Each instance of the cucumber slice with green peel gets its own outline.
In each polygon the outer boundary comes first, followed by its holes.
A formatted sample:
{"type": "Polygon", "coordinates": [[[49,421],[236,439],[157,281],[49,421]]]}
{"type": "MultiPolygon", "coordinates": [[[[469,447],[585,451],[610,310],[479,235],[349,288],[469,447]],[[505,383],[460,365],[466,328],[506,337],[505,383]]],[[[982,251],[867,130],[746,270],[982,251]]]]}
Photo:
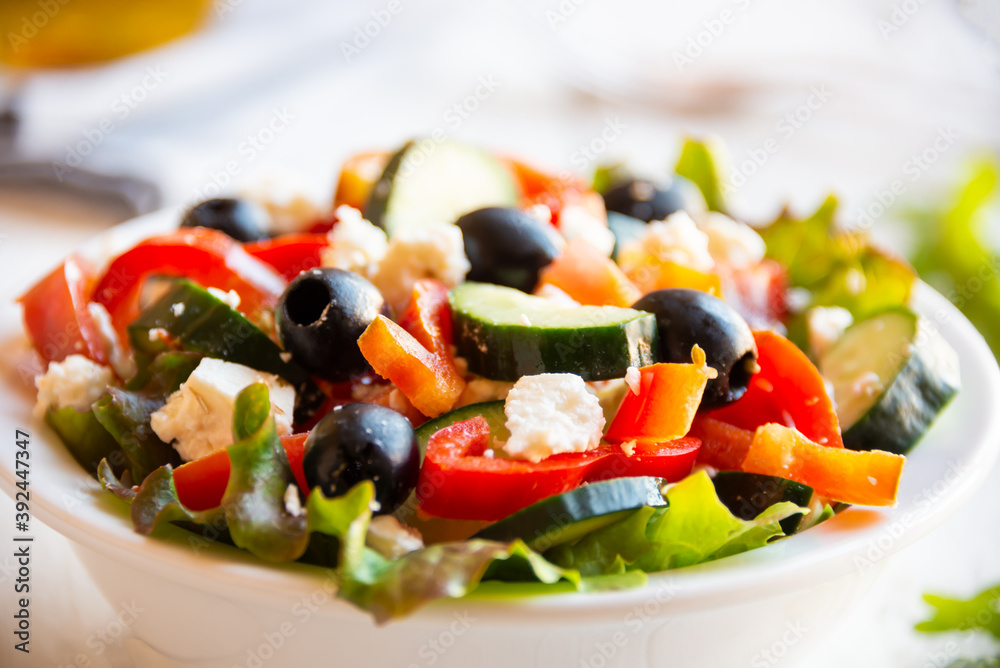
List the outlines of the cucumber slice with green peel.
{"type": "Polygon", "coordinates": [[[479,416],[485,417],[489,425],[491,439],[506,441],[509,437],[509,433],[505,425],[506,417],[504,410],[505,401],[490,401],[467,405],[453,410],[423,424],[415,430],[416,436],[422,456],[426,451],[427,444],[433,434],[450,425],[479,416]]]}
{"type": "Polygon", "coordinates": [[[853,324],[821,359],[819,365],[822,375],[832,383],[845,446],[855,450],[880,450],[905,455],[919,440],[960,388],[958,355],[929,322],[906,308],[892,308],[853,324]]]}
{"type": "Polygon", "coordinates": [[[646,312],[609,306],[560,306],[546,299],[529,295],[511,288],[481,283],[465,283],[452,290],[450,297],[457,353],[468,361],[469,370],[490,379],[516,381],[522,376],[546,373],[574,373],[589,381],[623,378],[629,366],[640,367],[654,363],[657,340],[655,316],[646,312]]]}
{"type": "Polygon", "coordinates": [[[324,395],[309,373],[296,362],[283,360],[281,348],[262,331],[236,310],[194,282],[179,278],[170,289],[155,302],[146,308],[128,328],[129,336],[133,349],[140,354],[155,355],[166,350],[168,346],[154,333],[158,330],[166,331],[181,349],[232,362],[277,375],[292,384],[296,390],[295,422],[304,422],[322,403],[324,395]]]}
{"type": "Polygon", "coordinates": [[[365,210],[366,216],[372,223],[381,227],[391,236],[401,229],[438,222],[451,223],[463,214],[488,206],[516,206],[519,201],[519,188],[510,170],[501,162],[481,149],[452,141],[438,141],[429,138],[408,142],[391,158],[378,182],[374,186],[365,210]]]}
{"type": "Polygon", "coordinates": [[[721,471],[712,479],[718,498],[736,517],[747,521],[752,520],[772,505],[782,502],[791,502],[801,507],[810,508],[811,512],[807,515],[799,514],[793,515],[780,522],[782,529],[787,536],[805,528],[810,518],[819,514],[822,510],[821,502],[812,488],[797,482],[774,476],[736,471],[721,471]]]}
{"type": "Polygon", "coordinates": [[[666,502],[660,490],[661,479],[651,477],[631,477],[595,482],[539,501],[478,532],[473,538],[508,541],[520,538],[535,550],[542,551],[557,545],[575,542],[585,535],[621,520],[631,512],[645,506],[664,506],[666,502]]]}

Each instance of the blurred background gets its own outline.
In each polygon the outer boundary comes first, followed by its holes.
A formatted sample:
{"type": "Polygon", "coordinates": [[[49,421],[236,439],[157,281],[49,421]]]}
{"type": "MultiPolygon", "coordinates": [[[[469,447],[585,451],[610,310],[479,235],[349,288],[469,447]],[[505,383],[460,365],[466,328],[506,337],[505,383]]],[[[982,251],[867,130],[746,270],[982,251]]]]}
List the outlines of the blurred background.
{"type": "MultiPolygon", "coordinates": [[[[696,3],[637,0],[516,0],[468,3],[451,0],[1,0],[0,25],[0,262],[19,285],[28,285],[84,239],[127,218],[166,206],[188,205],[223,192],[255,191],[292,207],[329,208],[341,161],[363,150],[392,150],[408,138],[440,132],[521,158],[556,173],[568,170],[588,176],[599,163],[624,162],[650,177],[670,171],[685,134],[718,137],[728,149],[727,192],[733,213],[750,221],[769,221],[787,204],[797,213],[808,214],[833,190],[842,199],[841,223],[869,228],[883,243],[908,256],[927,279],[947,295],[972,285],[976,290],[961,304],[995,348],[1000,349],[1000,278],[978,274],[1000,245],[996,166],[1000,155],[1000,0],[882,0],[796,3],[773,0],[712,0],[696,3]]],[[[933,588],[968,593],[1000,578],[1000,531],[953,522],[934,545],[921,544],[899,557],[873,597],[869,616],[844,621],[850,647],[833,644],[818,665],[924,665],[945,639],[915,637],[911,627],[924,613],[918,594],[933,588]],[[981,555],[969,553],[969,533],[977,533],[981,555]]],[[[93,623],[79,624],[81,610],[53,607],[48,618],[48,659],[36,665],[68,665],[93,623]]],[[[79,601],[92,596],[54,534],[46,557],[79,601]]],[[[116,642],[90,665],[157,665],[126,642],[116,642]]]]}

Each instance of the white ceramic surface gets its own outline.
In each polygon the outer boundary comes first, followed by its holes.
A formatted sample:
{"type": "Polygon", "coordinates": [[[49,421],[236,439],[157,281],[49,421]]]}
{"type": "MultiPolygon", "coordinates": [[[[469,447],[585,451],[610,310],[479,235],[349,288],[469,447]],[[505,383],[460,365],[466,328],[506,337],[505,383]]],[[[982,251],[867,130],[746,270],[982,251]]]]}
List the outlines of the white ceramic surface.
{"type": "MultiPolygon", "coordinates": [[[[651,577],[648,587],[622,592],[512,600],[467,600],[435,604],[406,620],[377,629],[367,616],[333,597],[333,585],[323,571],[306,567],[268,567],[233,549],[220,546],[202,547],[179,529],[168,531],[169,539],[147,539],[132,532],[123,505],[82,472],[45,425],[29,420],[32,393],[9,380],[0,390],[0,416],[4,424],[26,426],[32,435],[32,507],[34,516],[75,542],[77,554],[109,601],[134,601],[144,610],[133,623],[129,649],[140,666],[168,666],[535,666],[553,668],[620,666],[787,665],[804,656],[856,605],[888,556],[929,532],[961,507],[989,471],[1000,448],[1000,373],[986,344],[965,319],[941,296],[921,285],[914,302],[960,353],[963,391],[908,461],[896,508],[876,511],[854,508],[811,531],[760,550],[699,567],[651,577]]],[[[173,225],[177,212],[161,212],[129,223],[94,241],[85,251],[96,257],[122,249],[138,238],[173,225]]],[[[22,339],[17,308],[6,294],[0,307],[0,345],[4,355],[15,355],[22,339]]],[[[0,486],[11,495],[15,478],[7,457],[0,464],[0,486]]]]}

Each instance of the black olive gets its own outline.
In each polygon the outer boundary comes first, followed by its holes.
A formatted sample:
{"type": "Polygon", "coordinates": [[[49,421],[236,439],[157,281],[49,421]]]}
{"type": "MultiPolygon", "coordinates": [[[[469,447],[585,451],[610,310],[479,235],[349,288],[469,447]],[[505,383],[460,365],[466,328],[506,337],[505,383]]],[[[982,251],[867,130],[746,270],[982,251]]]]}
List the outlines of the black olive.
{"type": "Polygon", "coordinates": [[[341,382],[369,370],[370,366],[360,351],[357,340],[378,314],[388,315],[388,310],[380,291],[366,279],[355,273],[333,268],[316,268],[302,273],[287,286],[275,309],[275,322],[279,338],[283,346],[299,364],[315,375],[332,382],[341,382]]]}
{"type": "Polygon", "coordinates": [[[657,320],[660,348],[658,358],[660,362],[691,363],[691,352],[695,343],[703,349],[707,358],[707,364],[718,371],[718,378],[709,380],[700,405],[701,409],[717,408],[736,401],[746,392],[751,377],[756,371],[757,348],[750,328],[738,312],[721,299],[699,290],[674,288],[651,292],[636,302],[633,308],[654,314],[657,320]]]}
{"type": "Polygon", "coordinates": [[[304,446],[303,468],[306,481],[310,489],[318,486],[327,497],[341,496],[362,480],[371,480],[375,488],[375,499],[379,505],[378,513],[391,513],[405,502],[417,483],[420,466],[420,452],[414,429],[405,417],[392,409],[374,404],[354,403],[338,407],[319,421],[308,436],[304,446]]]}
{"type": "Polygon", "coordinates": [[[539,271],[553,261],[559,253],[552,236],[554,232],[547,225],[525,212],[514,208],[488,207],[461,216],[456,222],[463,234],[465,252],[472,267],[466,280],[497,284],[529,292],[533,290],[538,280],[539,271]]]}
{"type": "Polygon", "coordinates": [[[677,211],[698,208],[692,197],[692,184],[681,177],[674,176],[668,182],[660,183],[645,179],[634,179],[620,183],[607,190],[603,195],[607,211],[621,213],[646,222],[662,220],[677,211]]]}
{"type": "Polygon", "coordinates": [[[265,239],[271,222],[269,213],[258,204],[243,199],[217,198],[202,202],[187,211],[181,222],[180,227],[205,227],[220,231],[241,242],[250,242],[265,239]]]}

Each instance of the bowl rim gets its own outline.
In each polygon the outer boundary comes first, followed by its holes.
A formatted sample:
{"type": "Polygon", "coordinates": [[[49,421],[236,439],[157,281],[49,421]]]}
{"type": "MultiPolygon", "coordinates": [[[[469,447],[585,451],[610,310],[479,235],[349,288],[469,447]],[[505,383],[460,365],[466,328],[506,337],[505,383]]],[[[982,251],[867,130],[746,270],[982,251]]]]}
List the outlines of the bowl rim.
{"type": "MultiPolygon", "coordinates": [[[[904,473],[898,506],[883,510],[852,509],[804,533],[756,550],[699,566],[649,575],[644,587],[610,592],[570,593],[527,597],[477,596],[435,602],[411,615],[404,623],[437,625],[460,609],[490,623],[522,625],[533,619],[545,619],[547,623],[618,619],[645,609],[647,615],[677,614],[748,603],[798,589],[811,587],[867,568],[918,540],[959,510],[988,475],[1000,452],[1000,411],[992,410],[1000,393],[1000,368],[982,336],[945,297],[919,282],[912,303],[916,310],[931,319],[959,354],[964,389],[924,440],[939,444],[922,443],[904,473]],[[958,413],[957,403],[971,416],[961,424],[978,437],[957,444],[958,452],[943,451],[946,413],[958,413]],[[933,503],[926,503],[929,489],[926,478],[922,487],[909,472],[949,463],[956,473],[939,494],[934,481],[933,503]]],[[[101,489],[76,463],[51,431],[40,419],[24,420],[34,399],[7,382],[0,385],[0,397],[5,399],[0,415],[9,425],[28,423],[32,436],[31,515],[78,545],[155,577],[235,600],[286,607],[329,585],[327,569],[299,564],[268,565],[235,548],[215,544],[195,550],[182,544],[193,535],[172,526],[150,538],[132,532],[124,503],[101,489]]],[[[135,218],[96,236],[79,251],[99,265],[144,237],[176,227],[180,209],[173,207],[135,218]]],[[[0,341],[19,339],[18,346],[26,348],[19,311],[9,293],[0,305],[0,341]]],[[[347,621],[371,618],[344,600],[329,596],[321,612],[347,621]]],[[[15,490],[14,457],[0,459],[0,487],[13,498],[15,490]]]]}

